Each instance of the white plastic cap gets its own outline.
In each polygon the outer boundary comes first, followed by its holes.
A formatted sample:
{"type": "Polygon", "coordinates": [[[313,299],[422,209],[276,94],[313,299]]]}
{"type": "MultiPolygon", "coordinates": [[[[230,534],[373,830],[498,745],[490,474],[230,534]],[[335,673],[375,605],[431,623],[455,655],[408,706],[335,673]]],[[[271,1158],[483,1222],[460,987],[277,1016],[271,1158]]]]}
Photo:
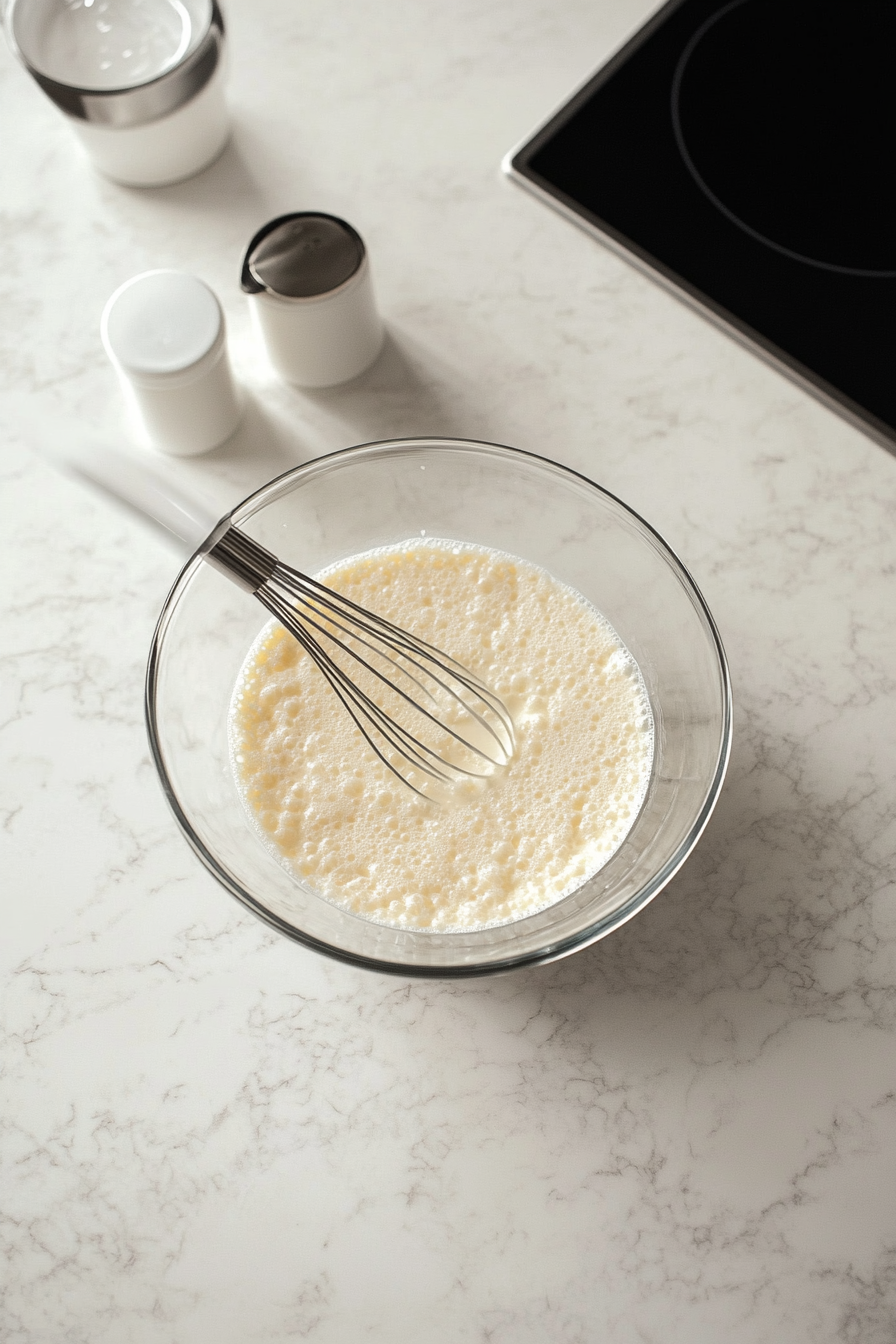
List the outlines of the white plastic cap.
{"type": "Polygon", "coordinates": [[[223,323],[219,302],[210,289],[195,276],[171,270],[155,270],[133,277],[112,294],[104,310],[101,326],[102,337],[109,356],[131,378],[150,376],[154,383],[157,377],[185,372],[192,369],[213,349],[221,334],[223,323]]]}

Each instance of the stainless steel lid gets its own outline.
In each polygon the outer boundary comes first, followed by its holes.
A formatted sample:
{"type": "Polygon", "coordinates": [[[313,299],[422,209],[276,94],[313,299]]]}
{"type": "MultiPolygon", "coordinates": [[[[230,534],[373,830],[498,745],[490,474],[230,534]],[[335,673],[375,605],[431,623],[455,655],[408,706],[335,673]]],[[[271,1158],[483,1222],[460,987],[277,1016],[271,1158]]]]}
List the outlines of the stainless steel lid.
{"type": "Polygon", "coordinates": [[[82,121],[124,129],[150,123],[173,113],[193,99],[208,84],[223,58],[224,22],[217,0],[176,0],[174,10],[182,16],[185,39],[183,50],[172,49],[173,65],[148,78],[111,87],[99,63],[95,78],[83,79],[76,64],[70,77],[68,71],[72,50],[84,49],[88,34],[79,32],[77,44],[61,42],[56,38],[54,8],[50,0],[11,0],[6,16],[7,36],[15,54],[47,95],[67,114],[82,121]]]}
{"type": "Polygon", "coordinates": [[[321,296],[341,287],[360,269],[365,257],[365,246],[359,234],[346,221],[327,214],[308,212],[296,212],[276,218],[261,228],[251,240],[244,259],[241,277],[241,288],[248,294],[267,292],[286,298],[303,299],[321,296]]]}

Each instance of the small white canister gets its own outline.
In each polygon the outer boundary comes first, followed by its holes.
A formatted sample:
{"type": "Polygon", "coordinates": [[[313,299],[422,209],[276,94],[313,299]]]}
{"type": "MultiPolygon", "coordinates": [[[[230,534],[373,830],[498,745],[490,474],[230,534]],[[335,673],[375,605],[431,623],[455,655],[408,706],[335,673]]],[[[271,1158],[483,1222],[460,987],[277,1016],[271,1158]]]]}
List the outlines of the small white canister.
{"type": "Polygon", "coordinates": [[[124,283],[108,300],[101,321],[101,336],[107,353],[155,448],[175,456],[196,456],[217,446],[231,435],[239,423],[241,410],[227,355],[225,323],[220,303],[211,289],[195,276],[171,270],[156,270],[141,274],[124,283]]]}
{"type": "Polygon", "coordinates": [[[281,216],[265,225],[252,239],[243,262],[241,285],[248,297],[271,363],[282,378],[303,388],[319,388],[341,383],[360,375],[378,357],[385,333],[376,307],[366,247],[358,232],[345,221],[328,214],[301,212],[281,216]]]}

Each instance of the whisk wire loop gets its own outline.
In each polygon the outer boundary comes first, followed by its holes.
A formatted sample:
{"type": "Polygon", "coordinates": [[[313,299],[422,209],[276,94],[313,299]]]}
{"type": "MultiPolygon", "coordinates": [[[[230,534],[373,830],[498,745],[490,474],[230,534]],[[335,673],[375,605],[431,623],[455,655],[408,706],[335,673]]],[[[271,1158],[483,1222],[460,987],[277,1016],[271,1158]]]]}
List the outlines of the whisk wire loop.
{"type": "MultiPolygon", "coordinates": [[[[448,683],[429,668],[420,669],[420,665],[406,647],[396,647],[371,626],[356,620],[357,627],[370,633],[382,643],[394,648],[392,654],[385,652],[341,622],[332,614],[325,617],[331,627],[341,631],[353,643],[348,644],[334,636],[332,629],[316,621],[309,613],[317,614],[321,606],[326,605],[332,613],[339,613],[338,607],[315,596],[314,602],[304,598],[298,598],[300,618],[356,661],[417,711],[471,752],[492,765],[496,764],[494,758],[471,742],[406,692],[390,677],[357,652],[353,644],[358,644],[385,661],[394,672],[399,672],[416,686],[434,706],[438,705],[436,698],[422,680],[397,661],[396,653],[425,673],[435,685],[471,716],[493,739],[500,752],[506,753],[506,747],[490,723],[448,683]]],[[[481,692],[471,684],[463,681],[468,689],[481,696],[481,692]]],[[[466,775],[477,773],[465,770],[466,775]]],[[[455,680],[462,680],[455,673],[455,680]]]]}
{"type": "MultiPolygon", "coordinates": [[[[417,659],[421,659],[443,674],[447,673],[472,694],[480,697],[500,721],[510,743],[513,739],[513,722],[499,697],[475,674],[447,654],[381,616],[375,614],[317,581],[278,563],[273,578],[311,609],[324,608],[340,616],[348,616],[354,624],[418,666],[417,659]]],[[[452,697],[472,713],[477,713],[435,672],[427,670],[427,674],[452,697]]],[[[508,742],[503,742],[488,722],[480,718],[481,724],[495,740],[500,750],[506,754],[508,742]]],[[[344,632],[354,639],[359,638],[356,633],[341,626],[344,632]]],[[[381,655],[401,670],[405,670],[388,655],[381,655]]]]}
{"type": "Polygon", "coordinates": [[[313,660],[373,751],[386,767],[404,784],[422,797],[428,796],[397,769],[378,744],[367,725],[374,725],[387,745],[412,765],[440,783],[451,783],[451,775],[427,763],[418,750],[429,750],[388,718],[371,699],[364,694],[321,649],[287,608],[267,596],[262,599],[263,603],[281,622],[313,660]],[[405,741],[397,740],[399,732],[405,741]]]}
{"type": "Polygon", "coordinates": [[[399,780],[423,798],[433,798],[414,782],[418,771],[438,785],[485,777],[510,759],[514,749],[513,720],[500,698],[475,673],[441,650],[312,578],[283,564],[274,555],[231,524],[212,538],[205,557],[237,583],[252,592],[310,656],[377,757],[399,780]],[[345,657],[377,686],[396,697],[404,719],[411,715],[414,731],[381,704],[338,660],[345,657]],[[464,763],[457,759],[457,748],[464,754],[464,763]],[[423,733],[438,734],[427,741],[423,733]]]}

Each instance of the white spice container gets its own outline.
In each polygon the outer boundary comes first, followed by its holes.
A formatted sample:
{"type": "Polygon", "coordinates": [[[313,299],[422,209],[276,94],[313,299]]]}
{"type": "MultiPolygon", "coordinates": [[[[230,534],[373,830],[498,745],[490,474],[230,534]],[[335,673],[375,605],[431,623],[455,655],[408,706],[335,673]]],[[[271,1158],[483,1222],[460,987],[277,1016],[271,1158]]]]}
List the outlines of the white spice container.
{"type": "Polygon", "coordinates": [[[5,21],[10,46],[33,78],[65,116],[97,169],[114,180],[132,186],[154,186],[179,181],[203,169],[222,151],[230,131],[224,92],[225,25],[217,0],[8,0],[5,21]]]}
{"type": "Polygon", "coordinates": [[[305,388],[327,387],[357,377],[374,361],[382,347],[384,332],[375,301],[367,252],[359,233],[343,220],[325,213],[300,212],[281,216],[265,225],[252,239],[244,259],[240,285],[248,295],[255,320],[273,367],[285,380],[305,388]]]}
{"type": "Polygon", "coordinates": [[[227,354],[224,316],[216,295],[198,277],[171,270],[155,270],[133,277],[112,294],[104,309],[100,333],[107,353],[155,448],[172,455],[189,456],[204,453],[226,440],[238,426],[241,412],[227,354]]]}

